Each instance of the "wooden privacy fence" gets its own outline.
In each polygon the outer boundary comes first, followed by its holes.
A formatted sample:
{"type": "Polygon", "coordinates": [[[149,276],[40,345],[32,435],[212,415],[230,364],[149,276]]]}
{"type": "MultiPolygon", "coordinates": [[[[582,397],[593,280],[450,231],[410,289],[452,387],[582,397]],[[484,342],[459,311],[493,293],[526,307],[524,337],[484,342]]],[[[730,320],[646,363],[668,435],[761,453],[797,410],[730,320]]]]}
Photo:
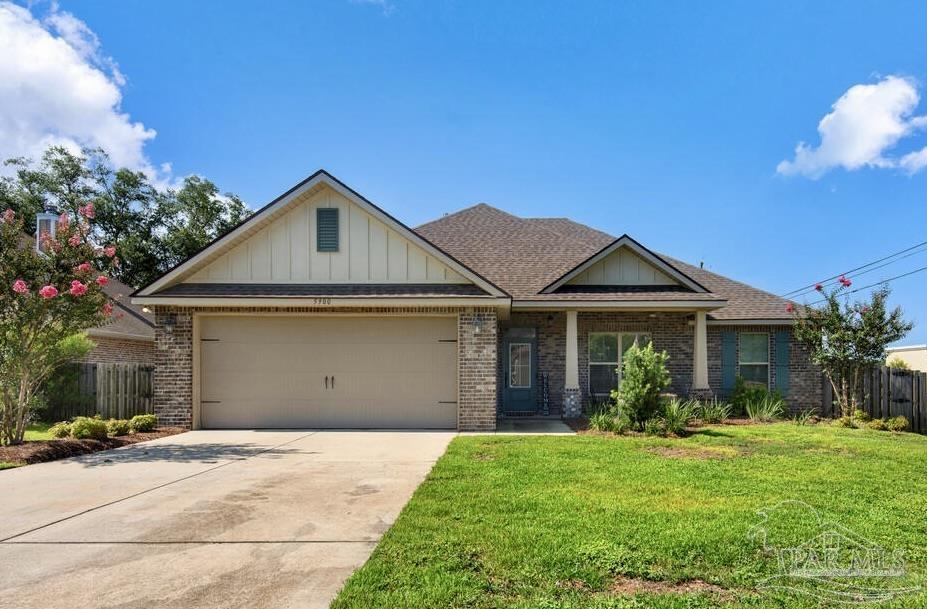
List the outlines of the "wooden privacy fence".
{"type": "Polygon", "coordinates": [[[139,414],[152,413],[152,379],[154,366],[135,363],[77,363],[68,366],[45,388],[48,408],[43,418],[53,421],[66,420],[76,416],[92,416],[99,414],[103,419],[114,418],[125,419],[139,414]]]}
{"type": "MultiPolygon", "coordinates": [[[[905,370],[886,367],[871,369],[864,377],[862,390],[858,398],[861,408],[874,418],[887,418],[901,415],[907,418],[910,425],[909,430],[921,433],[927,433],[927,372],[905,370]]],[[[839,416],[839,412],[835,412],[833,389],[829,380],[825,377],[823,381],[823,398],[822,411],[825,416],[839,416]]]]}

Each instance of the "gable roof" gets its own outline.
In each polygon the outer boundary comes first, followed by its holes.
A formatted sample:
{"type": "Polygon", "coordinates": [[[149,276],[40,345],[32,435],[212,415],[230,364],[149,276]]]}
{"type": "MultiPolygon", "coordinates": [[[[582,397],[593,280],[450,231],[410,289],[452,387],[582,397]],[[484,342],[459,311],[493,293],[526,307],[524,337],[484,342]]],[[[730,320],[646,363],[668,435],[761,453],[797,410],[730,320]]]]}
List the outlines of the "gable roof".
{"type": "Polygon", "coordinates": [[[788,300],[657,252],[650,252],[701,287],[703,291],[671,289],[659,286],[616,286],[610,291],[607,287],[562,286],[554,293],[544,293],[545,289],[581,264],[619,242],[609,234],[565,218],[521,218],[481,203],[422,225],[417,231],[505,289],[517,300],[563,302],[582,301],[701,301],[717,303],[718,307],[709,314],[709,318],[718,321],[766,320],[785,323],[792,319],[785,309],[788,300]]]}
{"type": "MultiPolygon", "coordinates": [[[[177,265],[153,282],[135,292],[132,297],[144,297],[157,296],[166,289],[193,275],[196,271],[216,259],[235,245],[255,234],[262,228],[283,215],[303,195],[327,186],[388,226],[420,248],[483,290],[486,295],[498,297],[509,297],[504,290],[392,216],[324,170],[320,169],[260,209],[224,235],[217,238],[186,260],[177,265]]],[[[299,297],[298,293],[289,296],[299,297]]]]}
{"type": "Polygon", "coordinates": [[[105,323],[94,328],[88,329],[88,334],[92,337],[111,338],[154,341],[154,315],[142,307],[131,303],[130,298],[133,288],[111,277],[103,290],[114,303],[114,315],[105,323]]]}

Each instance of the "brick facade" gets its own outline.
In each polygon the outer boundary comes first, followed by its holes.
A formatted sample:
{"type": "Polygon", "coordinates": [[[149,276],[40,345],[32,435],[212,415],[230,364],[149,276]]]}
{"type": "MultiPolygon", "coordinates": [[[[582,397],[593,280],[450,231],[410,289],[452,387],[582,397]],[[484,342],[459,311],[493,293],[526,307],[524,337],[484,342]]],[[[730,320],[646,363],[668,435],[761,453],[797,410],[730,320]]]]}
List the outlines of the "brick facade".
{"type": "Polygon", "coordinates": [[[458,428],[462,431],[492,431],[496,425],[496,367],[497,320],[494,309],[469,307],[365,308],[237,308],[233,307],[207,308],[156,307],[155,349],[156,353],[153,400],[155,413],[162,424],[191,428],[193,423],[193,317],[196,312],[229,313],[358,313],[380,316],[445,313],[458,315],[458,428]],[[169,323],[173,331],[166,331],[169,323]]]}
{"type": "Polygon", "coordinates": [[[156,360],[156,352],[154,341],[120,339],[107,337],[91,336],[91,340],[97,345],[83,361],[90,363],[131,363],[154,364],[156,360]]]}

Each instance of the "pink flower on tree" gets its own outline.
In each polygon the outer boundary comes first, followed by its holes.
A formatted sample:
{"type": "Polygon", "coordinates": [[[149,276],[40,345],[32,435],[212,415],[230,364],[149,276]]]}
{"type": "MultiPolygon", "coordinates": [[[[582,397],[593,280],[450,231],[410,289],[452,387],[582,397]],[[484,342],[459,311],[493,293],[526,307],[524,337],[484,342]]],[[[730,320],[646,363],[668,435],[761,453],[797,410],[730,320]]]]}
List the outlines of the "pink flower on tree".
{"type": "Polygon", "coordinates": [[[786,312],[790,313],[794,312],[795,309],[793,304],[790,302],[791,303],[787,303],[785,308],[786,312]]]}
{"type": "Polygon", "coordinates": [[[860,309],[860,313],[863,314],[867,313],[870,310],[869,307],[864,305],[860,309]]]}
{"type": "Polygon", "coordinates": [[[22,279],[18,279],[13,282],[12,287],[13,292],[20,294],[24,294],[28,293],[28,285],[22,279]]]}
{"type": "Polygon", "coordinates": [[[85,273],[90,272],[91,266],[89,262],[84,262],[77,266],[74,270],[78,273],[85,273]]]}
{"type": "Polygon", "coordinates": [[[106,246],[103,250],[103,252],[106,256],[110,258],[114,258],[116,254],[116,250],[115,246],[106,246]]]}
{"type": "Polygon", "coordinates": [[[73,280],[70,287],[69,292],[72,296],[79,297],[83,295],[87,292],[87,285],[82,283],[78,280],[73,280]]]}
{"type": "Polygon", "coordinates": [[[39,290],[39,294],[42,298],[47,299],[55,298],[58,294],[58,289],[51,285],[45,285],[39,290]]]}
{"type": "Polygon", "coordinates": [[[58,231],[64,231],[68,229],[70,225],[70,216],[66,213],[59,216],[58,221],[58,231]]]}
{"type": "Polygon", "coordinates": [[[78,208],[78,213],[85,218],[90,219],[95,219],[95,209],[92,201],[84,206],[78,208]]]}
{"type": "Polygon", "coordinates": [[[5,223],[12,223],[15,218],[15,214],[12,209],[6,209],[2,215],[2,221],[5,223]]]}
{"type": "Polygon", "coordinates": [[[113,310],[113,306],[110,302],[106,302],[102,307],[102,312],[104,316],[108,317],[112,315],[113,310]]]}
{"type": "Polygon", "coordinates": [[[105,275],[99,275],[95,280],[97,284],[101,287],[104,287],[108,284],[109,280],[105,275]]]}
{"type": "Polygon", "coordinates": [[[823,285],[820,283],[816,283],[814,287],[815,290],[819,292],[823,291],[823,285]]]}
{"type": "Polygon", "coordinates": [[[852,281],[844,276],[845,275],[841,275],[838,280],[843,287],[849,287],[852,285],[852,281]]]}
{"type": "Polygon", "coordinates": [[[68,240],[69,245],[73,247],[77,247],[81,241],[81,237],[79,232],[74,232],[68,240]]]}

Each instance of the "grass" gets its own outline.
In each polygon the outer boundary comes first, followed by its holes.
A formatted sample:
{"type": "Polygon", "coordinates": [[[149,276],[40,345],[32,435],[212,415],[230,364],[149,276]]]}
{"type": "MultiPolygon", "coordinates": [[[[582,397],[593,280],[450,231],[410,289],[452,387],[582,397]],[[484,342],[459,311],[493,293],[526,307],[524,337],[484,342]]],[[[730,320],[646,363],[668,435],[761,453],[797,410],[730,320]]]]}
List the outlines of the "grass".
{"type": "Polygon", "coordinates": [[[40,422],[36,422],[29,425],[26,430],[24,436],[24,441],[31,441],[48,440],[53,439],[49,431],[52,424],[40,422]]]}
{"type": "MultiPolygon", "coordinates": [[[[915,435],[781,423],[772,425],[707,427],[685,439],[588,435],[571,437],[467,436],[455,439],[366,563],[348,582],[332,606],[336,609],[369,607],[584,608],[819,607],[817,599],[758,589],[759,580],[777,573],[777,560],[750,531],[760,520],[757,510],[787,500],[799,500],[874,543],[905,552],[908,576],[888,583],[927,586],[927,438],[915,435]]],[[[790,546],[812,539],[818,529],[811,520],[790,518],[775,528],[775,537],[790,546]]],[[[927,605],[927,594],[902,596],[885,606],[920,607],[927,605]]]]}

